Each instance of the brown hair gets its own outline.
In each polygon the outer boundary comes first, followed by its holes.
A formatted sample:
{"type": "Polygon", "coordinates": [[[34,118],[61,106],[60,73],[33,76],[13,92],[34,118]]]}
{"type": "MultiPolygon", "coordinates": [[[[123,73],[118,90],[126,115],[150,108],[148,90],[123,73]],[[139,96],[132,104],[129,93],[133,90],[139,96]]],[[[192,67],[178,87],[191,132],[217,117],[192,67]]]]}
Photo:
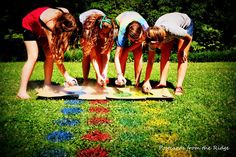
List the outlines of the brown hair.
{"type": "Polygon", "coordinates": [[[140,23],[136,21],[134,21],[130,23],[126,29],[126,36],[128,36],[128,34],[131,38],[135,39],[139,39],[139,38],[143,33],[143,29],[140,23]]]}
{"type": "Polygon", "coordinates": [[[104,16],[100,14],[92,14],[86,19],[83,25],[83,30],[82,34],[81,43],[83,51],[83,54],[86,56],[90,54],[91,49],[97,46],[98,44],[98,40],[99,32],[104,30],[108,31],[108,35],[107,39],[101,48],[101,54],[105,54],[109,53],[114,43],[114,38],[113,40],[114,34],[114,30],[115,24],[113,20],[111,20],[105,16],[104,16]]]}
{"type": "Polygon", "coordinates": [[[77,32],[78,30],[77,23],[74,17],[69,13],[63,13],[62,15],[57,18],[55,26],[53,30],[52,31],[52,43],[51,48],[52,54],[57,63],[61,64],[63,62],[64,58],[64,53],[67,49],[69,45],[70,41],[70,38],[72,34],[77,32]]]}
{"type": "Polygon", "coordinates": [[[149,43],[151,41],[155,41],[162,42],[165,38],[165,32],[163,28],[156,26],[152,26],[154,27],[149,27],[146,32],[147,38],[147,43],[149,43]]]}

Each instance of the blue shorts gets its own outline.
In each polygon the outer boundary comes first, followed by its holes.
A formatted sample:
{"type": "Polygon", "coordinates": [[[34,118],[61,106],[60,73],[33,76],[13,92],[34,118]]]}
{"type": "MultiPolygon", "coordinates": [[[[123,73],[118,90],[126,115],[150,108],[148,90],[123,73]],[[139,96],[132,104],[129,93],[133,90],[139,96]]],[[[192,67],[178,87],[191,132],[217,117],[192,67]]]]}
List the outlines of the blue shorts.
{"type": "Polygon", "coordinates": [[[191,20],[191,22],[189,26],[186,28],[188,29],[186,29],[188,34],[192,36],[193,36],[193,32],[194,28],[193,20],[191,20]]]}

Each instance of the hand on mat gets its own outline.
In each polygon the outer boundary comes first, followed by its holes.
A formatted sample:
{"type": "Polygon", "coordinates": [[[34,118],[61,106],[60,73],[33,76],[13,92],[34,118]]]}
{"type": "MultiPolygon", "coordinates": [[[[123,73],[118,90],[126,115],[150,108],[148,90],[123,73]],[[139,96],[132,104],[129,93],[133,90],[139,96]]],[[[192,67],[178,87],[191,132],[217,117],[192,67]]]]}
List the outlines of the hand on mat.
{"type": "Polygon", "coordinates": [[[118,75],[118,77],[116,81],[115,82],[116,85],[121,86],[126,85],[126,79],[122,76],[124,75],[118,75]]]}
{"type": "Polygon", "coordinates": [[[78,85],[78,83],[76,79],[72,77],[68,76],[70,77],[66,78],[66,82],[65,82],[64,86],[73,86],[78,85]]]}
{"type": "Polygon", "coordinates": [[[147,81],[143,84],[142,89],[142,91],[145,93],[150,93],[152,88],[149,81],[147,81]]]}
{"type": "Polygon", "coordinates": [[[97,83],[98,85],[103,87],[106,86],[106,79],[101,76],[98,76],[97,81],[97,83]]]}

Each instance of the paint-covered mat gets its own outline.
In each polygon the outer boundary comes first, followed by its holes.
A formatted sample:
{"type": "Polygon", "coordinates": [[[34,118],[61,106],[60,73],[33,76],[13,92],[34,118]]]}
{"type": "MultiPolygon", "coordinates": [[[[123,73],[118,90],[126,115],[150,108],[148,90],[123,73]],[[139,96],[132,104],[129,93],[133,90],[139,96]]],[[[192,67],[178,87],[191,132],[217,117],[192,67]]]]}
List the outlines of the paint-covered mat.
{"type": "Polygon", "coordinates": [[[145,100],[146,98],[146,94],[143,93],[140,89],[133,87],[120,87],[122,88],[117,87],[113,87],[113,91],[109,92],[107,96],[105,97],[108,99],[126,100],[132,100],[130,99],[137,100],[145,100]]]}
{"type": "Polygon", "coordinates": [[[79,99],[86,100],[106,100],[106,94],[107,96],[110,92],[114,92],[114,89],[111,87],[107,87],[91,86],[80,86],[81,88],[79,96],[79,99]]]}
{"type": "Polygon", "coordinates": [[[108,99],[125,100],[160,100],[173,100],[174,98],[174,96],[169,92],[168,88],[152,89],[150,93],[147,94],[143,93],[141,88],[129,87],[121,88],[113,87],[113,93],[112,91],[108,93],[109,94],[105,97],[108,99]]]}
{"type": "Polygon", "coordinates": [[[136,88],[132,86],[128,87],[101,87],[94,85],[96,86],[68,86],[70,87],[56,86],[54,85],[49,87],[36,89],[38,98],[58,98],[75,97],[79,99],[86,100],[104,100],[108,99],[125,100],[132,100],[159,99],[172,100],[174,99],[173,95],[169,92],[168,88],[154,89],[153,88],[149,94],[147,94],[143,93],[141,88],[136,88]]]}
{"type": "Polygon", "coordinates": [[[45,88],[40,88],[36,89],[37,94],[38,98],[59,98],[74,97],[78,97],[78,99],[87,100],[106,100],[106,96],[109,92],[113,92],[113,88],[109,87],[101,87],[94,85],[96,86],[71,86],[67,87],[61,86],[52,85],[52,86],[45,88]]]}
{"type": "Polygon", "coordinates": [[[57,85],[51,85],[47,87],[39,88],[35,89],[37,93],[38,98],[60,98],[72,96],[74,97],[75,96],[79,96],[74,93],[76,92],[72,92],[75,90],[76,87],[78,91],[80,87],[78,86],[74,86],[72,91],[72,89],[67,89],[70,87],[65,87],[57,85]]]}

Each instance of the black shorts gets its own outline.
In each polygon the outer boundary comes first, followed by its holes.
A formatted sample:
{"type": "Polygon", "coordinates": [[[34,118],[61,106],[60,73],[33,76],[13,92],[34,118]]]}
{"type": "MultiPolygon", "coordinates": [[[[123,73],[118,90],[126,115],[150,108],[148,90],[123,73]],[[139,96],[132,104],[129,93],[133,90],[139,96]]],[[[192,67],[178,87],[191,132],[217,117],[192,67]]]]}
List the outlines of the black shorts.
{"type": "Polygon", "coordinates": [[[24,41],[32,41],[37,40],[37,36],[31,31],[24,29],[23,32],[24,41]]]}

